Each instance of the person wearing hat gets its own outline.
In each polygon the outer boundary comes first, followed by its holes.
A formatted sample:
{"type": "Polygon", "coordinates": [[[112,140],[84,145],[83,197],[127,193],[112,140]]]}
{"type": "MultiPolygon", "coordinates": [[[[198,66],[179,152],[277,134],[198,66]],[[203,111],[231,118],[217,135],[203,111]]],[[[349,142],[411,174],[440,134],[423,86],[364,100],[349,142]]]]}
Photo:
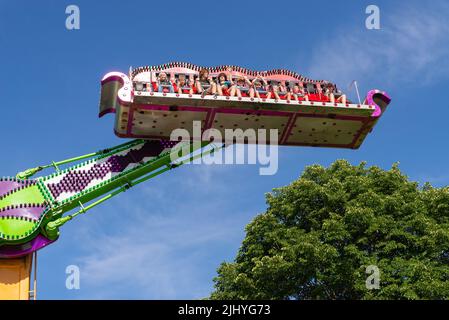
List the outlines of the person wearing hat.
{"type": "Polygon", "coordinates": [[[232,68],[227,68],[228,74],[224,73],[225,72],[220,73],[217,77],[217,93],[220,95],[230,96],[232,97],[236,95],[237,91],[236,85],[232,82],[232,68]]]}
{"type": "Polygon", "coordinates": [[[237,95],[239,97],[245,97],[249,96],[249,92],[251,88],[252,83],[249,81],[247,76],[239,76],[236,81],[237,95]]]}

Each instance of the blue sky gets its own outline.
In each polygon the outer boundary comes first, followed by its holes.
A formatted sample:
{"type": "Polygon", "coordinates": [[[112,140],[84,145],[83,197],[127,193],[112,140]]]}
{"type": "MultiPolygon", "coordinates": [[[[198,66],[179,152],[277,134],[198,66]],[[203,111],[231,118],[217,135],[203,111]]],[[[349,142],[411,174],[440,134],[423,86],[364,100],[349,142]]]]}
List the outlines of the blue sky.
{"type": "Polygon", "coordinates": [[[225,1],[218,5],[209,1],[0,1],[0,47],[1,141],[0,176],[10,176],[29,167],[87,153],[123,142],[112,134],[112,116],[98,120],[99,80],[108,71],[127,71],[130,66],[152,65],[173,61],[185,61],[207,66],[233,64],[255,69],[288,68],[312,78],[322,78],[337,82],[343,90],[356,78],[363,95],[371,88],[386,90],[393,98],[390,107],[359,150],[280,147],[278,173],[273,176],[260,176],[258,166],[185,166],[142,185],[101,206],[65,226],[57,243],[39,252],[39,299],[193,299],[207,296],[213,288],[212,280],[220,263],[233,260],[244,236],[244,227],[257,215],[266,209],[264,194],[275,188],[288,184],[299,176],[305,166],[316,163],[328,165],[337,159],[344,158],[355,164],[365,160],[370,164],[388,168],[395,162],[413,180],[444,186],[449,184],[449,157],[447,120],[449,116],[448,90],[449,86],[449,5],[442,1],[286,1],[275,4],[270,1],[225,1]],[[65,28],[65,7],[70,4],[78,5],[81,12],[81,30],[69,31],[65,28]],[[81,290],[65,289],[66,265],[77,264],[81,271],[81,290]],[[381,30],[367,30],[365,9],[370,3],[379,6],[381,15],[381,30]]]}

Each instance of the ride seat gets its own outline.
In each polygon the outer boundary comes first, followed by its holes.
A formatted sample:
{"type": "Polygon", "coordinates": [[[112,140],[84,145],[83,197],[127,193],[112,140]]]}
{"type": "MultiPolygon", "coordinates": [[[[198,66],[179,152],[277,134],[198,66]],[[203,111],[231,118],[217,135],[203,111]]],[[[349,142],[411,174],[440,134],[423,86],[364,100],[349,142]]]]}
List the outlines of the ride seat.
{"type": "Polygon", "coordinates": [[[317,93],[316,86],[312,83],[306,83],[306,84],[305,88],[308,93],[311,94],[315,94],[317,93]]]}

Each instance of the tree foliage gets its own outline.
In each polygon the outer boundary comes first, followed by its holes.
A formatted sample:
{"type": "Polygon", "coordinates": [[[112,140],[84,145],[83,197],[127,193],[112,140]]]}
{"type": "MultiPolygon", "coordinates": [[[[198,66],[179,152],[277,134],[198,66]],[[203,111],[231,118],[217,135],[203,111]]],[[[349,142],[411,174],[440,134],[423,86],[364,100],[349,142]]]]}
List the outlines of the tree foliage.
{"type": "Polygon", "coordinates": [[[439,189],[426,184],[421,188],[400,172],[397,165],[386,171],[374,166],[367,168],[365,162],[355,167],[343,160],[338,160],[327,168],[317,165],[308,166],[299,179],[287,186],[276,189],[267,195],[268,210],[257,217],[246,227],[246,237],[233,263],[224,263],[219,267],[211,299],[438,299],[449,298],[449,187],[439,189]],[[367,289],[366,282],[368,275],[365,268],[371,265],[377,266],[380,271],[379,289],[367,289]]]}

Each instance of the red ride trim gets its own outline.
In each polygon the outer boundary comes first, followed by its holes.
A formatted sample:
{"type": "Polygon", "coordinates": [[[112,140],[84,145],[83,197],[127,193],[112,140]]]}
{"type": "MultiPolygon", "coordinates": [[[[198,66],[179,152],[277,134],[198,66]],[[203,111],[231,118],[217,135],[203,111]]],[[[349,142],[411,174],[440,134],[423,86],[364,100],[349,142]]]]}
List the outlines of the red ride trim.
{"type": "Polygon", "coordinates": [[[152,82],[152,86],[153,92],[158,92],[158,86],[156,82],[152,82]]]}

